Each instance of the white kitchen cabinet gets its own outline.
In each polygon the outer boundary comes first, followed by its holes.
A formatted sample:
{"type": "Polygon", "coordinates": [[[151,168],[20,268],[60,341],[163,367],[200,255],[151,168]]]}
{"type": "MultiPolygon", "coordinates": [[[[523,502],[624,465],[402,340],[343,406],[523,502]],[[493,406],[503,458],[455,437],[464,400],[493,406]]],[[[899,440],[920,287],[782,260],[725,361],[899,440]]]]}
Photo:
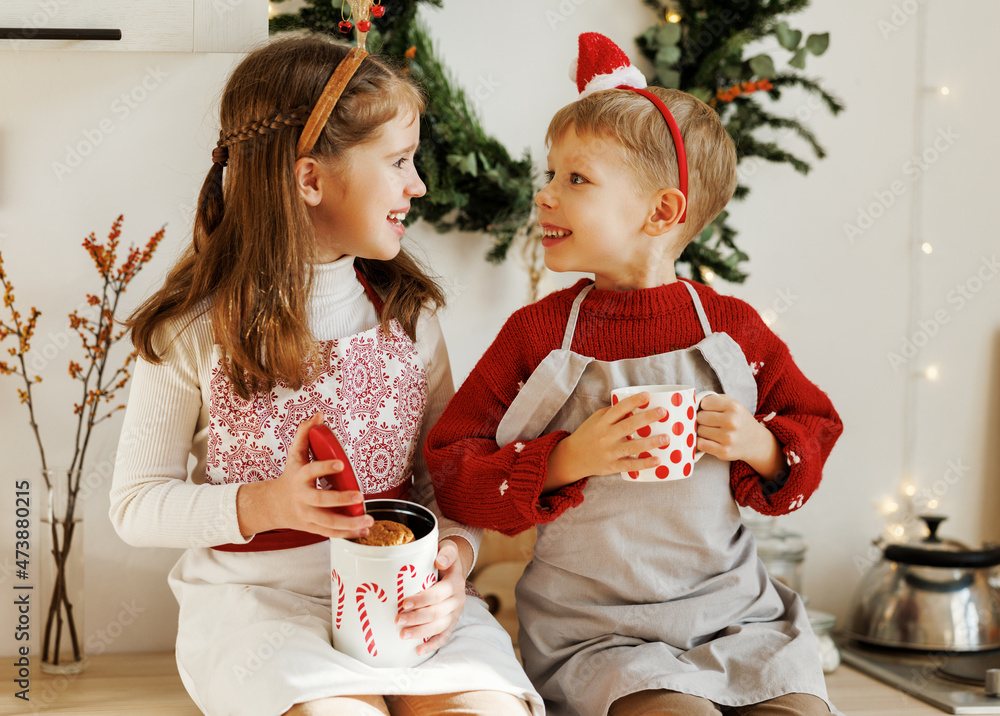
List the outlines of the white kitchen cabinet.
{"type": "Polygon", "coordinates": [[[267,38],[268,1],[261,0],[0,0],[0,51],[58,50],[216,52],[243,52],[267,38]],[[111,39],[78,39],[79,35],[102,31],[111,39]],[[76,39],[42,39],[54,34],[64,38],[67,31],[85,31],[71,33],[76,39]]]}

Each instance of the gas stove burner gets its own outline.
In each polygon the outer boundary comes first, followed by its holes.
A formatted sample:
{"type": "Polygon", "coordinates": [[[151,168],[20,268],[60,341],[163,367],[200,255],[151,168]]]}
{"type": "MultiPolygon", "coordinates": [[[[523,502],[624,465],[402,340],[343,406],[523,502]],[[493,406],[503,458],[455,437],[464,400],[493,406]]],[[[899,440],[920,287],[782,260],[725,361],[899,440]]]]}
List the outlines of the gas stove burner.
{"type": "Polygon", "coordinates": [[[989,714],[1000,715],[1000,696],[996,696],[1000,670],[1000,650],[985,652],[932,652],[872,646],[841,637],[836,639],[844,662],[854,668],[930,704],[946,713],[959,714],[989,714]]]}
{"type": "Polygon", "coordinates": [[[938,668],[938,674],[944,678],[984,688],[986,683],[986,672],[991,669],[1000,669],[1000,650],[991,652],[967,655],[957,655],[952,657],[938,668]]]}

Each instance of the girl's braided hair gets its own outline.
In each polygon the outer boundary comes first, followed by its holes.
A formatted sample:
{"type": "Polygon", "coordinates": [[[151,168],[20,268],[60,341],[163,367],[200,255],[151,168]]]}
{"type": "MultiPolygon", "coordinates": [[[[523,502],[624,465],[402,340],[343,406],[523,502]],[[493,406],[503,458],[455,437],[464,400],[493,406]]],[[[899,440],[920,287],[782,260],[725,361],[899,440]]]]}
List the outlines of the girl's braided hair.
{"type": "Polygon", "coordinates": [[[303,126],[307,121],[310,109],[308,105],[302,105],[290,110],[277,112],[272,115],[261,120],[253,120],[227,135],[220,131],[220,138],[213,153],[213,160],[224,164],[228,159],[228,148],[238,142],[248,140],[260,135],[267,135],[291,126],[303,126]]]}

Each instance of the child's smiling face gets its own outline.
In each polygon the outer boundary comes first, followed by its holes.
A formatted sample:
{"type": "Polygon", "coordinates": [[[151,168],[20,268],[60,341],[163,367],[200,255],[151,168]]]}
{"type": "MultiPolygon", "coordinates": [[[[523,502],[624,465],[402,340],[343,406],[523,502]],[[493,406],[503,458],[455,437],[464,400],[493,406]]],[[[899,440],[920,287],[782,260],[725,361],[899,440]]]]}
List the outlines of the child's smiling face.
{"type": "Polygon", "coordinates": [[[651,222],[662,224],[661,191],[640,191],[632,169],[624,162],[620,147],[612,140],[587,134],[579,135],[572,126],[553,141],[548,154],[548,183],[536,196],[539,222],[544,232],[545,265],[554,272],[575,271],[595,274],[596,288],[616,290],[653,287],[676,280],[670,250],[674,232],[653,227],[651,222]]]}
{"type": "Polygon", "coordinates": [[[402,220],[410,208],[410,200],[422,196],[426,189],[412,162],[419,142],[419,122],[416,113],[402,113],[383,126],[372,140],[349,149],[332,171],[322,170],[320,201],[312,213],[320,245],[317,253],[319,262],[331,261],[346,254],[388,261],[398,253],[404,230],[402,220]]]}

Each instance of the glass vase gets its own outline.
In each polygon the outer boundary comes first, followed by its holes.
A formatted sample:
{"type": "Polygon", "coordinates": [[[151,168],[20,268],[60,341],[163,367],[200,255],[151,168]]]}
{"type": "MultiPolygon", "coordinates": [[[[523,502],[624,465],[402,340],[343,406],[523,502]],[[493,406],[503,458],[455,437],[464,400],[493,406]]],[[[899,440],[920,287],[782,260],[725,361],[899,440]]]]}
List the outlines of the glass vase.
{"type": "Polygon", "coordinates": [[[44,673],[73,674],[81,672],[85,667],[83,618],[84,614],[84,536],[83,521],[84,509],[79,470],[63,469],[43,470],[44,492],[40,525],[41,565],[39,589],[41,610],[37,617],[40,628],[40,668],[44,673]]]}

